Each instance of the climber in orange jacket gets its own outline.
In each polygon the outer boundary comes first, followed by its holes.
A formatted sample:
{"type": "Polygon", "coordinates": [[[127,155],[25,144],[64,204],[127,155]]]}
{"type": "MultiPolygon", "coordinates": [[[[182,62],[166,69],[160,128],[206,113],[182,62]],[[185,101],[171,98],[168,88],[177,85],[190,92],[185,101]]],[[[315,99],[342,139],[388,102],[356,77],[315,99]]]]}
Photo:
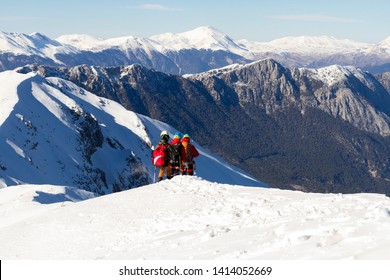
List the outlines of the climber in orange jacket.
{"type": "Polygon", "coordinates": [[[199,153],[193,144],[190,143],[190,138],[188,134],[185,134],[182,139],[181,141],[185,151],[185,156],[182,160],[182,167],[181,169],[182,175],[192,175],[194,174],[195,164],[194,158],[199,156],[199,153]]]}

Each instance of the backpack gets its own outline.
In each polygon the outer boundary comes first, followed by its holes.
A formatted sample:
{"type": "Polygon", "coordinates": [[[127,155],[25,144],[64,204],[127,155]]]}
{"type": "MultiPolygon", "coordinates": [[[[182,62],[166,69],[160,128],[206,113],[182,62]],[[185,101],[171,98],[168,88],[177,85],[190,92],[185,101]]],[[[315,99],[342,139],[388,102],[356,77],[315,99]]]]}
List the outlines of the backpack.
{"type": "Polygon", "coordinates": [[[181,155],[181,150],[182,146],[179,142],[179,144],[171,144],[171,164],[174,166],[178,166],[180,165],[181,155]]]}
{"type": "Polygon", "coordinates": [[[166,145],[160,145],[160,143],[152,153],[152,161],[153,165],[158,167],[162,167],[166,166],[167,156],[167,149],[166,145]]]}
{"type": "Polygon", "coordinates": [[[186,150],[185,148],[186,153],[186,157],[188,162],[192,162],[193,158],[191,154],[192,144],[188,143],[187,148],[186,150]]]}

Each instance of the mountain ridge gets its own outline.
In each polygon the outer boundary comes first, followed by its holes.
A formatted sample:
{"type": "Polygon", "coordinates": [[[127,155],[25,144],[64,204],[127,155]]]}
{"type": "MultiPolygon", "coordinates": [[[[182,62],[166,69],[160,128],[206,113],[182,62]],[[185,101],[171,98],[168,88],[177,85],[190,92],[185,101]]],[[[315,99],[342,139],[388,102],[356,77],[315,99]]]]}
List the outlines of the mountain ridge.
{"type": "Polygon", "coordinates": [[[0,36],[0,70],[7,70],[33,63],[37,63],[52,66],[66,66],[70,67],[82,64],[105,66],[115,66],[138,63],[167,73],[178,74],[198,73],[236,63],[246,63],[266,58],[273,58],[288,67],[321,67],[335,64],[356,66],[370,71],[383,72],[389,70],[390,58],[390,47],[388,37],[377,44],[370,44],[352,41],[346,39],[342,40],[327,36],[316,36],[287,37],[267,42],[256,42],[245,40],[234,40],[222,32],[212,27],[200,27],[193,30],[177,34],[167,33],[153,36],[149,38],[140,38],[129,36],[107,39],[98,39],[88,35],[64,35],[53,40],[42,34],[37,33],[30,35],[2,32],[0,36]]]}

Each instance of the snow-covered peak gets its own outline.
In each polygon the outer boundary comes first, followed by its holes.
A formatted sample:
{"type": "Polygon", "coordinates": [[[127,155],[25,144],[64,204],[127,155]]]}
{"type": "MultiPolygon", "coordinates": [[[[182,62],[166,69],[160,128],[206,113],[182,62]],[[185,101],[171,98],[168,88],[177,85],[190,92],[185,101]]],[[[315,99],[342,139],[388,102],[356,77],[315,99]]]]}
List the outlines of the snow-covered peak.
{"type": "Polygon", "coordinates": [[[37,44],[41,44],[43,43],[47,45],[60,46],[61,44],[57,41],[50,38],[43,34],[38,32],[35,32],[29,35],[37,44]]]}
{"type": "Polygon", "coordinates": [[[22,33],[0,32],[0,52],[12,52],[16,54],[35,54],[39,52],[34,43],[34,41],[32,37],[28,35],[22,33]]]}
{"type": "Polygon", "coordinates": [[[109,39],[106,40],[101,42],[100,45],[102,48],[117,47],[123,50],[131,49],[135,50],[136,49],[142,49],[148,52],[149,51],[154,50],[159,47],[157,43],[149,39],[130,36],[123,36],[125,37],[121,37],[109,39]]]}
{"type": "Polygon", "coordinates": [[[380,42],[379,45],[385,45],[389,46],[390,44],[390,36],[380,42]]]}
{"type": "Polygon", "coordinates": [[[330,36],[301,36],[293,37],[291,36],[278,39],[268,42],[253,42],[246,40],[240,40],[239,42],[246,47],[253,53],[268,52],[282,53],[286,52],[308,54],[318,53],[319,54],[326,54],[343,53],[356,51],[370,47],[369,44],[359,42],[346,39],[340,39],[330,36]]]}
{"type": "Polygon", "coordinates": [[[308,71],[312,73],[312,78],[320,80],[325,84],[330,87],[338,83],[346,80],[347,78],[352,76],[357,79],[370,88],[374,88],[373,84],[374,82],[371,76],[361,70],[357,68],[352,66],[348,66],[332,65],[333,66],[322,67],[324,68],[312,69],[302,68],[301,71],[308,71]]]}
{"type": "Polygon", "coordinates": [[[10,52],[19,55],[37,55],[43,57],[49,58],[61,64],[62,63],[56,60],[55,54],[60,53],[77,53],[78,50],[72,46],[63,46],[59,41],[53,40],[46,36],[38,32],[28,35],[21,33],[0,32],[0,53],[10,52]]]}
{"type": "Polygon", "coordinates": [[[83,50],[93,49],[94,47],[102,41],[102,39],[96,38],[93,36],[85,34],[73,34],[71,35],[63,35],[57,38],[56,40],[64,45],[68,45],[76,47],[83,50]]]}
{"type": "Polygon", "coordinates": [[[176,50],[185,49],[202,49],[219,50],[223,50],[230,51],[234,53],[242,53],[247,51],[246,49],[239,45],[232,39],[228,36],[222,32],[212,27],[208,26],[203,26],[190,31],[175,34],[173,33],[167,33],[159,35],[152,36],[151,39],[155,40],[168,49],[176,50]]]}
{"type": "Polygon", "coordinates": [[[112,48],[119,49],[125,51],[129,49],[142,49],[148,52],[149,51],[157,49],[155,48],[161,49],[158,43],[146,38],[140,38],[132,36],[126,36],[107,39],[106,40],[83,34],[79,35],[75,34],[76,35],[63,35],[56,39],[64,45],[69,45],[74,46],[82,50],[95,51],[99,51],[112,48]]]}
{"type": "Polygon", "coordinates": [[[313,74],[312,77],[321,81],[329,87],[339,82],[344,81],[347,77],[351,75],[351,72],[345,67],[343,67],[339,65],[334,65],[330,66],[316,69],[308,69],[304,68],[304,71],[308,70],[313,74]]]}
{"type": "Polygon", "coordinates": [[[388,55],[390,55],[390,37],[388,37],[375,46],[375,48],[374,48],[377,52],[384,53],[388,55]]]}
{"type": "Polygon", "coordinates": [[[224,67],[218,68],[203,72],[194,74],[187,74],[183,75],[184,78],[188,78],[201,79],[202,77],[217,76],[222,75],[222,74],[238,70],[243,68],[247,66],[244,64],[232,64],[224,67]]]}

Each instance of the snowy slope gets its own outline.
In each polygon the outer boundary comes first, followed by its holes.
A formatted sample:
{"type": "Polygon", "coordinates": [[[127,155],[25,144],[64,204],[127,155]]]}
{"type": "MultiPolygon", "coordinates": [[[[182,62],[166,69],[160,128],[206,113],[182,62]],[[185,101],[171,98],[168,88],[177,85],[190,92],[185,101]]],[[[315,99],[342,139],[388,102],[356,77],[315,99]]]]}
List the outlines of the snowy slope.
{"type": "Polygon", "coordinates": [[[160,43],[165,49],[170,50],[174,50],[178,51],[184,49],[207,49],[216,51],[217,50],[223,50],[242,55],[248,51],[245,48],[239,45],[231,38],[225,34],[218,30],[210,26],[202,26],[190,31],[185,32],[176,34],[172,33],[168,33],[152,36],[151,39],[160,43]]]}
{"type": "Polygon", "coordinates": [[[105,40],[97,38],[87,34],[73,34],[71,35],[63,35],[55,39],[57,41],[64,45],[68,45],[76,47],[79,49],[83,50],[87,50],[94,49],[96,45],[98,45],[103,41],[105,40]]]}
{"type": "Polygon", "coordinates": [[[304,72],[311,72],[312,76],[311,77],[319,80],[329,87],[331,87],[336,84],[346,80],[348,76],[349,77],[358,77],[361,82],[366,84],[370,87],[368,83],[374,79],[362,71],[354,67],[343,66],[337,65],[331,65],[333,66],[324,67],[316,69],[304,68],[299,69],[304,72]]]}
{"type": "Polygon", "coordinates": [[[131,36],[127,36],[115,38],[106,39],[106,40],[96,38],[92,36],[84,34],[78,35],[77,33],[72,35],[65,35],[61,36],[56,39],[59,42],[64,45],[74,46],[81,50],[91,51],[98,52],[103,50],[112,49],[119,49],[125,51],[129,49],[133,50],[142,49],[146,52],[156,51],[162,47],[158,43],[146,38],[139,38],[131,36]]]}
{"type": "MultiPolygon", "coordinates": [[[[72,83],[58,78],[43,78],[35,74],[22,74],[12,71],[0,72],[0,151],[0,187],[22,184],[47,184],[71,186],[102,194],[147,184],[153,180],[153,167],[151,163],[151,146],[158,143],[161,129],[168,130],[172,135],[177,131],[168,125],[128,111],[116,102],[95,96],[72,83]]],[[[265,185],[203,149],[194,142],[202,154],[197,161],[197,174],[207,180],[225,183],[260,186],[265,185]]]]}
{"type": "Polygon", "coordinates": [[[48,185],[21,185],[2,189],[1,188],[0,203],[0,213],[1,219],[0,228],[3,228],[21,221],[28,220],[35,216],[45,213],[57,208],[66,206],[69,204],[96,197],[97,195],[80,189],[62,186],[48,185]]]}
{"type": "Polygon", "coordinates": [[[344,39],[344,40],[329,36],[300,36],[294,37],[290,36],[270,41],[271,42],[257,42],[245,40],[238,40],[239,43],[247,48],[252,53],[272,52],[279,53],[292,53],[329,55],[339,53],[348,53],[362,51],[372,46],[372,45],[360,42],[344,39]]]}
{"type": "MultiPolygon", "coordinates": [[[[260,188],[252,188],[212,183],[196,177],[180,176],[168,181],[76,203],[69,203],[62,206],[57,202],[57,209],[49,209],[24,220],[19,218],[13,223],[7,222],[7,227],[3,226],[5,213],[9,213],[18,202],[32,200],[32,193],[26,188],[17,188],[14,203],[0,204],[0,259],[175,259],[390,259],[390,199],[382,195],[372,194],[343,195],[339,194],[316,194],[260,188]]],[[[47,207],[31,201],[31,207],[47,207]]],[[[0,197],[7,193],[8,189],[0,189],[0,197]]]]}
{"type": "Polygon", "coordinates": [[[390,37],[389,37],[384,40],[380,42],[372,48],[374,52],[383,53],[385,55],[390,55],[390,37]]]}
{"type": "Polygon", "coordinates": [[[29,35],[21,33],[0,32],[0,53],[10,52],[19,55],[36,55],[49,58],[56,62],[61,64],[61,62],[56,59],[55,54],[62,53],[62,54],[77,53],[78,49],[70,45],[66,46],[61,45],[58,41],[53,40],[42,34],[37,32],[29,35]]]}

